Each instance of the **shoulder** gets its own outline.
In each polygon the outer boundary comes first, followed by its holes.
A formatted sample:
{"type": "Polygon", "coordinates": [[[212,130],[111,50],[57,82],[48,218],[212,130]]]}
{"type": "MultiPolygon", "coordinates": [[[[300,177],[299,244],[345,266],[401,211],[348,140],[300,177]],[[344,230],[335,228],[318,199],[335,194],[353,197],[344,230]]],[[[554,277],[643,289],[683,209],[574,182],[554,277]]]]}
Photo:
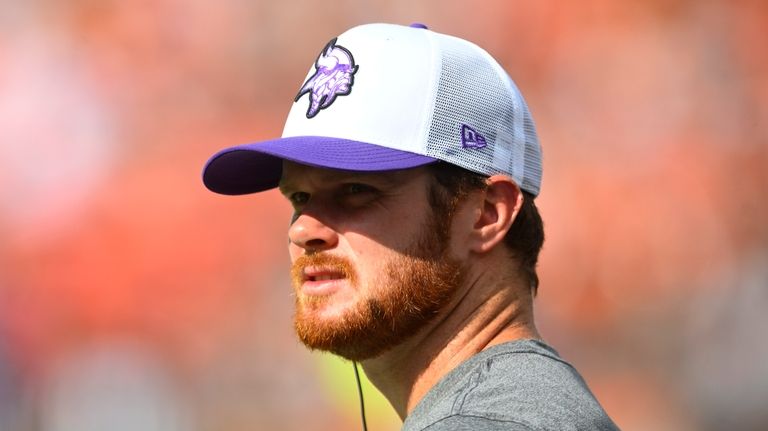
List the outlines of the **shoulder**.
{"type": "Polygon", "coordinates": [[[445,426],[450,424],[481,421],[488,426],[479,429],[616,429],[595,398],[578,372],[558,355],[554,349],[538,341],[524,340],[492,347],[482,352],[459,366],[434,387],[412,413],[414,420],[409,417],[405,425],[420,422],[420,426],[406,429],[443,430],[465,428],[445,426]]]}
{"type": "Polygon", "coordinates": [[[446,417],[426,427],[421,431],[534,431],[535,429],[528,425],[514,420],[498,420],[490,419],[485,417],[468,415],[457,415],[459,414],[446,417]]]}

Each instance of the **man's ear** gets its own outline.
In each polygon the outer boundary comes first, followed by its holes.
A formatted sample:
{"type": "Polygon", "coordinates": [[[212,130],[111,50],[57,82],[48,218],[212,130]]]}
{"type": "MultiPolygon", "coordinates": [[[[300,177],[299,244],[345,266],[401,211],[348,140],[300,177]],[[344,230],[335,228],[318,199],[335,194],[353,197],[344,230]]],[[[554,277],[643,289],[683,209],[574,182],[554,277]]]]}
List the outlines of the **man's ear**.
{"type": "Polygon", "coordinates": [[[470,238],[470,249],[475,252],[486,253],[501,243],[512,225],[523,204],[523,195],[519,187],[510,177],[503,175],[493,175],[486,180],[487,187],[483,195],[470,238]]]}

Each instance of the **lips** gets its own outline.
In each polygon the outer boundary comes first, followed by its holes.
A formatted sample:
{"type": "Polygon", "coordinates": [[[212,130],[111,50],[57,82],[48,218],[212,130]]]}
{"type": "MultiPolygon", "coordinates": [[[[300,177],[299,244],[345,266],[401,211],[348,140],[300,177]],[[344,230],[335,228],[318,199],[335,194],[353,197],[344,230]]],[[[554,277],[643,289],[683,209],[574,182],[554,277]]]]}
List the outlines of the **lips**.
{"type": "Polygon", "coordinates": [[[347,259],[329,254],[322,253],[320,254],[306,254],[298,257],[294,262],[291,269],[292,284],[297,293],[306,297],[335,295],[340,291],[347,291],[347,288],[356,286],[356,276],[351,264],[347,259]]]}
{"type": "Polygon", "coordinates": [[[343,271],[331,268],[313,267],[305,267],[302,276],[301,290],[303,294],[311,296],[328,296],[339,290],[347,278],[343,271]]]}
{"type": "Polygon", "coordinates": [[[336,280],[345,278],[344,272],[334,269],[326,268],[310,267],[306,267],[303,272],[304,276],[304,281],[310,281],[314,282],[319,281],[323,281],[336,280]]]}
{"type": "Polygon", "coordinates": [[[313,276],[308,276],[307,279],[309,281],[324,281],[337,279],[342,278],[332,274],[323,274],[325,275],[313,276]]]}

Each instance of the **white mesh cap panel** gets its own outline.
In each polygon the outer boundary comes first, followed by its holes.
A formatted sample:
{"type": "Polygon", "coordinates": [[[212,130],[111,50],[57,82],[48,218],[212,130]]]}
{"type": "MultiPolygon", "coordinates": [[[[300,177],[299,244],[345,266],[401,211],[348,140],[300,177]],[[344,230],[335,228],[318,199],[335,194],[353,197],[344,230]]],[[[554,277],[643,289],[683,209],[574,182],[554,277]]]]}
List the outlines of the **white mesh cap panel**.
{"type": "Polygon", "coordinates": [[[517,92],[524,107],[523,126],[525,133],[524,168],[524,173],[521,188],[531,192],[535,195],[538,195],[541,185],[543,169],[542,166],[542,156],[541,149],[534,123],[531,115],[526,103],[518,90],[517,92]]]}
{"type": "Polygon", "coordinates": [[[540,148],[534,125],[526,104],[513,82],[489,54],[474,44],[449,36],[439,35],[434,39],[442,52],[442,67],[436,95],[434,109],[428,133],[427,154],[484,175],[509,174],[521,188],[535,195],[539,193],[542,169],[540,148]],[[462,142],[462,130],[467,125],[485,139],[486,146],[478,145],[465,147],[462,142]]]}

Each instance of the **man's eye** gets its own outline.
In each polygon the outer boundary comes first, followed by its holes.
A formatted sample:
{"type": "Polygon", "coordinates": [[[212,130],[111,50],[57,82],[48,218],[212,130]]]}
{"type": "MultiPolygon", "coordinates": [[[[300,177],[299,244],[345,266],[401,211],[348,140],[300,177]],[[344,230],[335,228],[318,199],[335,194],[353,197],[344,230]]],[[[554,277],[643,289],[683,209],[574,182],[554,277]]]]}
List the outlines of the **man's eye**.
{"type": "Polygon", "coordinates": [[[356,183],[345,184],[344,191],[345,195],[353,195],[363,193],[368,193],[373,192],[376,190],[372,187],[364,184],[356,183]]]}
{"type": "Polygon", "coordinates": [[[297,205],[302,205],[306,203],[309,199],[310,196],[309,193],[303,192],[295,192],[295,193],[290,194],[289,199],[292,205],[296,206],[297,205]]]}

